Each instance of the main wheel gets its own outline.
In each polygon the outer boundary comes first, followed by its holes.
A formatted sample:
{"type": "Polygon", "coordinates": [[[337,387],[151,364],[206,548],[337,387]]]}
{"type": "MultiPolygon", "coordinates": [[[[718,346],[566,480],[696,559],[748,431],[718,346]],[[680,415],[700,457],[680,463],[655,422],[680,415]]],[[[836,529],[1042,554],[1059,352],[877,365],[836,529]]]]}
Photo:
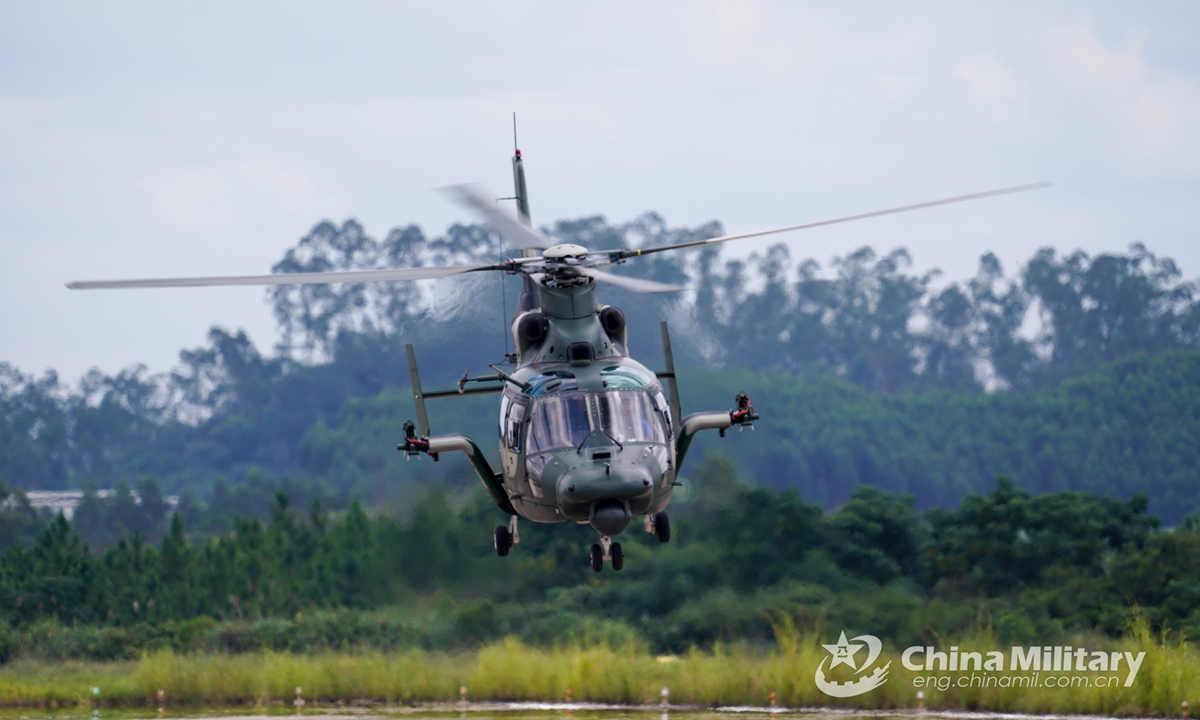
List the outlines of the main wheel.
{"type": "Polygon", "coordinates": [[[598,573],[603,569],[603,550],[599,544],[592,544],[590,551],[590,563],[593,570],[598,573]]]}
{"type": "Polygon", "coordinates": [[[620,543],[612,543],[610,549],[612,569],[615,571],[620,571],[623,567],[623,551],[620,543]]]}
{"type": "Polygon", "coordinates": [[[671,535],[670,520],[667,512],[661,512],[656,514],[654,520],[655,534],[660,543],[667,543],[670,539],[671,535]]]}
{"type": "Polygon", "coordinates": [[[494,545],[497,555],[502,557],[507,556],[512,545],[512,537],[507,527],[501,525],[496,527],[494,534],[494,545]]]}

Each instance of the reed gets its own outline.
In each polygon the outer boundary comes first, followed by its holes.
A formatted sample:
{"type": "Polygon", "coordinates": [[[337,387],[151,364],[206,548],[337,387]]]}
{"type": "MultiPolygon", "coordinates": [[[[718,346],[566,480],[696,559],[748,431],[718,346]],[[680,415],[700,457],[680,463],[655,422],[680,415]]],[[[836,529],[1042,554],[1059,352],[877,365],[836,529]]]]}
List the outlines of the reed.
{"type": "MultiPolygon", "coordinates": [[[[535,648],[510,639],[469,652],[440,653],[417,650],[389,653],[379,651],[314,653],[180,654],[167,650],[146,654],[134,662],[53,664],[23,661],[0,668],[0,705],[89,704],[92,686],[101,687],[101,702],[129,705],[150,703],[161,688],[171,704],[290,703],[299,685],[307,702],[370,701],[392,704],[458,701],[460,686],[466,686],[471,701],[562,701],[569,688],[575,701],[640,704],[658,704],[662,687],[669,687],[672,705],[766,705],[772,691],[784,707],[916,708],[911,672],[902,669],[899,652],[885,653],[881,662],[892,661],[891,678],[884,685],[856,698],[836,699],[823,695],[812,682],[816,667],[826,655],[821,643],[830,639],[796,631],[788,622],[776,626],[777,648],[767,653],[749,646],[718,646],[673,657],[656,657],[634,642],[535,648]]],[[[1096,648],[1147,653],[1133,687],[1097,688],[952,688],[925,691],[924,706],[932,710],[957,709],[1034,713],[1178,716],[1180,701],[1200,699],[1200,655],[1190,643],[1153,636],[1144,623],[1134,625],[1123,640],[1096,648]]],[[[997,649],[997,639],[986,635],[956,643],[963,650],[997,649]]]]}
{"type": "Polygon", "coordinates": [[[138,665],[134,662],[109,662],[105,663],[69,661],[60,663],[48,663],[37,661],[16,661],[0,667],[0,706],[26,706],[33,705],[47,707],[80,705],[92,702],[92,687],[105,688],[103,699],[108,700],[108,693],[115,691],[121,703],[130,699],[128,679],[138,665]]]}

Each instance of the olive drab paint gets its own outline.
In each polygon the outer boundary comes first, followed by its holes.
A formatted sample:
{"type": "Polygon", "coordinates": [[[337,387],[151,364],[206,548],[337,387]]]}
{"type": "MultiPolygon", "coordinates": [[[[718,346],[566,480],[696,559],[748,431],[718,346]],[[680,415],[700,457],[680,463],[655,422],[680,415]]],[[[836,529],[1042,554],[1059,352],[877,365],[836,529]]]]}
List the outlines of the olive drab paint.
{"type": "MultiPolygon", "coordinates": [[[[665,542],[669,537],[669,520],[664,513],[676,484],[677,472],[693,436],[702,429],[724,429],[756,419],[751,408],[740,416],[730,411],[692,414],[681,421],[666,323],[662,324],[667,371],[658,374],[628,356],[625,316],[618,308],[600,304],[596,282],[586,277],[565,281],[525,274],[521,299],[511,323],[514,371],[484,378],[462,378],[459,392],[423,393],[413,348],[407,347],[416,413],[422,433],[410,435],[397,449],[434,456],[453,449],[465,453],[497,506],[509,514],[542,523],[574,522],[591,525],[601,536],[601,544],[593,547],[592,566],[606,559],[618,570],[622,563],[620,545],[610,540],[628,528],[634,517],[645,517],[644,528],[665,542]],[[500,470],[493,470],[475,441],[460,435],[429,435],[425,399],[489,391],[501,393],[498,437],[500,470]],[[467,382],[487,383],[490,387],[465,389],[467,382]],[[670,400],[659,380],[669,381],[670,400]]],[[[531,225],[523,159],[518,149],[513,156],[514,189],[519,221],[531,225]]],[[[587,258],[588,249],[573,245],[557,245],[540,252],[545,258],[567,263],[587,258]]],[[[504,556],[514,543],[515,521],[507,528],[496,528],[496,551],[504,556]]],[[[522,257],[537,257],[538,249],[523,249],[522,257]]]]}

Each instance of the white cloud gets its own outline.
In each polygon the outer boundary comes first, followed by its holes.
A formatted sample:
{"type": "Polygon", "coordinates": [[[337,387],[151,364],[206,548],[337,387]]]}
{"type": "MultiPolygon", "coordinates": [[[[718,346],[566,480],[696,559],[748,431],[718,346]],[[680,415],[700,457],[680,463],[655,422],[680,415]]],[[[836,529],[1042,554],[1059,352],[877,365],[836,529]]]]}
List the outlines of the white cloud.
{"type": "Polygon", "coordinates": [[[1149,176],[1196,177],[1200,172],[1200,84],[1196,78],[1151,65],[1146,58],[1144,41],[1131,39],[1121,48],[1112,48],[1103,43],[1089,22],[1060,29],[1053,37],[1059,61],[1066,75],[1075,86],[1080,100],[1091,105],[1090,121],[1096,124],[1090,130],[1133,170],[1149,176]]]}
{"type": "Polygon", "coordinates": [[[1011,69],[990,53],[981,53],[960,63],[955,73],[967,83],[977,104],[998,122],[1010,122],[1021,117],[1025,113],[1028,97],[1028,92],[1024,82],[1011,69]]]}
{"type": "Polygon", "coordinates": [[[273,324],[258,291],[80,297],[60,287],[74,277],[264,272],[313,222],[357,217],[376,236],[401,223],[418,222],[432,234],[468,216],[430,192],[441,185],[479,179],[505,195],[510,186],[511,111],[518,111],[536,222],[599,212],[619,221],[653,208],[675,225],[721,219],[730,230],[752,230],[1045,178],[1060,181],[1055,190],[833,228],[790,239],[794,257],[830,258],[869,243],[882,250],[906,244],[920,269],[939,264],[951,280],[971,274],[982,251],[998,250],[1010,270],[1041,244],[1111,251],[1139,238],[1195,274],[1200,124],[1196,12],[1147,13],[1140,6],[1096,3],[796,3],[783,0],[563,3],[301,4],[282,17],[274,6],[230,3],[193,11],[163,4],[148,14],[131,5],[62,8],[48,1],[19,7],[21,18],[0,27],[0,46],[13,62],[0,77],[0,268],[0,302],[32,309],[0,318],[0,358],[34,370],[50,364],[73,376],[97,361],[111,371],[132,360],[167,367],[180,346],[197,344],[209,324],[246,325],[269,348],[273,324]],[[1064,17],[1090,16],[1092,24],[1064,23],[1064,17]],[[129,329],[129,312],[138,312],[139,332],[129,329]]]}

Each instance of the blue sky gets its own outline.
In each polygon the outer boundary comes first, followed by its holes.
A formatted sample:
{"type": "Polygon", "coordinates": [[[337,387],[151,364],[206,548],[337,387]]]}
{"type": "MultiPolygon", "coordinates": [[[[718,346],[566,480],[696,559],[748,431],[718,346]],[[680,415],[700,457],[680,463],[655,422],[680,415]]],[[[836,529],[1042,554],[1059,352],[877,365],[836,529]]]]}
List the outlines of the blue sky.
{"type": "Polygon", "coordinates": [[[433,233],[466,216],[432,190],[451,183],[481,181],[506,194],[510,186],[511,112],[518,112],[536,222],[599,213],[617,222],[654,209],[678,226],[719,219],[734,233],[1045,179],[1056,181],[1054,189],[803,233],[788,239],[793,255],[823,262],[861,246],[910,248],[917,270],[940,266],[947,281],[973,275],[979,254],[995,250],[1010,272],[1043,244],[1093,253],[1125,249],[1135,239],[1178,261],[1188,278],[1200,276],[1200,5],[1194,3],[1002,2],[998,3],[729,2],[562,3],[222,2],[0,3],[0,303],[0,359],[35,373],[51,367],[74,379],[94,365],[110,372],[140,361],[159,371],[173,366],[180,348],[201,345],[210,324],[246,328],[263,349],[274,341],[274,326],[262,290],[241,288],[79,293],[62,288],[68,280],[119,277],[262,273],[319,220],[357,218],[374,234],[414,221],[433,233]]]}

